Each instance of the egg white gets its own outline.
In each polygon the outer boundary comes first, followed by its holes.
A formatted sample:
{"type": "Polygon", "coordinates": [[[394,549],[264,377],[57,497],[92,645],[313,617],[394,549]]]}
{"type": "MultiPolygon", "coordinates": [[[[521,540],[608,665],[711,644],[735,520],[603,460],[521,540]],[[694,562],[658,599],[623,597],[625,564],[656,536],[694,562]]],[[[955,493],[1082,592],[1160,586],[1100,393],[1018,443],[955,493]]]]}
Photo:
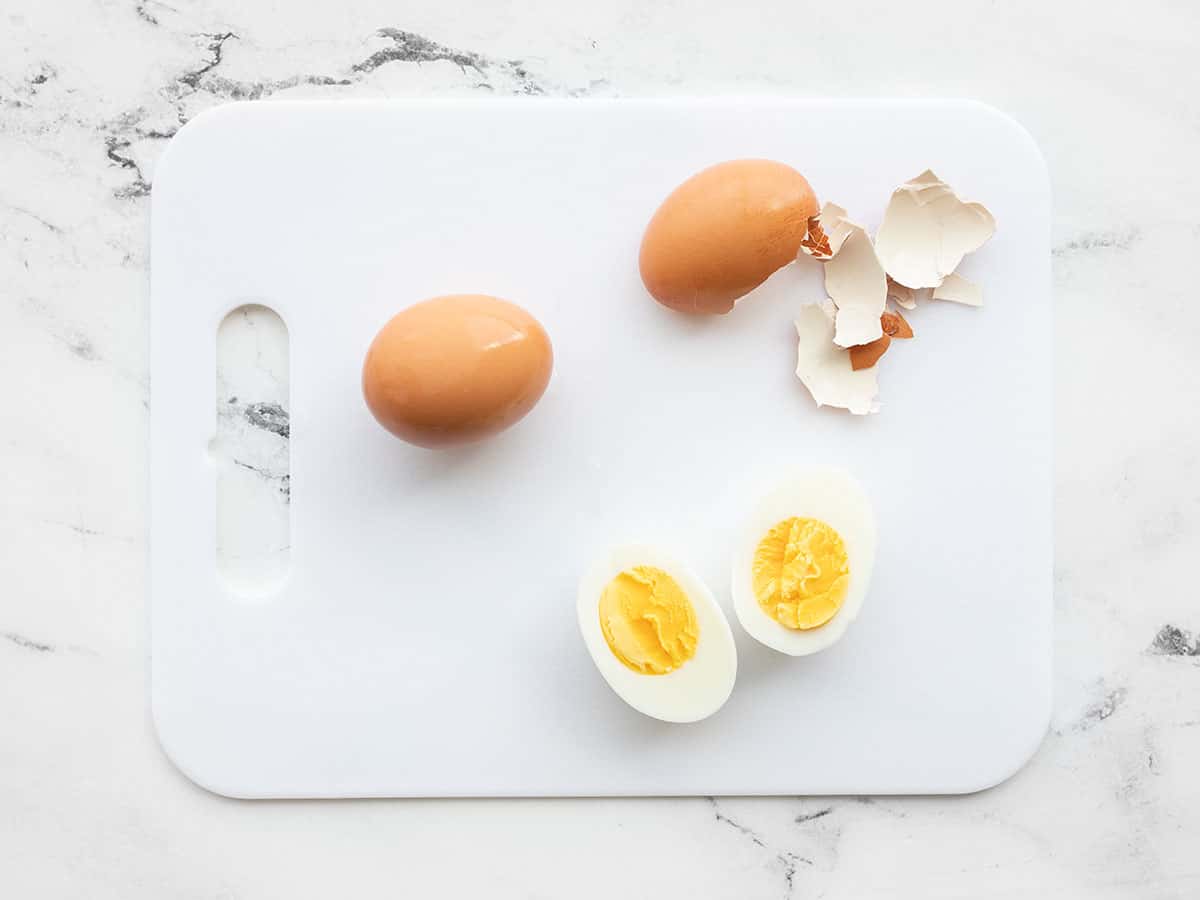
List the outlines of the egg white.
{"type": "Polygon", "coordinates": [[[734,547],[732,570],[732,597],[737,618],[749,635],[768,647],[791,656],[804,656],[826,649],[840,639],[859,613],[868,590],[876,557],[877,533],[874,512],[864,490],[855,478],[841,469],[827,468],[797,473],[761,499],[745,522],[734,547]],[[773,526],[790,517],[812,518],[825,522],[837,531],[843,541],[849,561],[850,583],[841,607],[830,621],[814,629],[793,630],[777,622],[761,608],[754,593],[752,565],[756,547],[773,526]]]}
{"type": "Polygon", "coordinates": [[[705,583],[683,564],[657,548],[646,546],[626,546],[613,549],[598,560],[581,579],[577,604],[580,629],[586,646],[601,675],[616,694],[638,712],[666,722],[683,723],[699,721],[715,713],[730,696],[736,679],[737,657],[733,635],[727,619],[705,583]],[[632,671],[613,654],[602,633],[599,612],[600,599],[608,583],[623,571],[639,565],[656,567],[669,574],[687,595],[694,609],[699,632],[695,655],[673,672],[662,675],[645,675],[632,671]]]}

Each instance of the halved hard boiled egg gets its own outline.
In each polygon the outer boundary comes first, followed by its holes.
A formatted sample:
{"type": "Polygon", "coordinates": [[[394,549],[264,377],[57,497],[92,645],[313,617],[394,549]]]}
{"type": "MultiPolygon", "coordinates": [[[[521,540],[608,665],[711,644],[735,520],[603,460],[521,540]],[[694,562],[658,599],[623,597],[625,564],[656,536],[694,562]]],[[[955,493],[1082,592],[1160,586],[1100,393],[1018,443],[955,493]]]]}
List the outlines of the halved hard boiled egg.
{"type": "Polygon", "coordinates": [[[801,656],[821,651],[839,640],[860,611],[869,586],[876,553],[876,524],[871,504],[857,480],[840,469],[819,469],[797,474],[761,499],[749,518],[734,550],[732,589],[735,613],[745,630],[762,644],[788,655],[801,656]]]}
{"type": "Polygon", "coordinates": [[[682,563],[654,547],[628,546],[614,549],[597,561],[581,580],[577,606],[580,629],[590,655],[606,682],[621,699],[642,714],[667,722],[685,723],[701,720],[715,713],[731,695],[737,670],[736,648],[728,621],[705,583],[682,563]]]}

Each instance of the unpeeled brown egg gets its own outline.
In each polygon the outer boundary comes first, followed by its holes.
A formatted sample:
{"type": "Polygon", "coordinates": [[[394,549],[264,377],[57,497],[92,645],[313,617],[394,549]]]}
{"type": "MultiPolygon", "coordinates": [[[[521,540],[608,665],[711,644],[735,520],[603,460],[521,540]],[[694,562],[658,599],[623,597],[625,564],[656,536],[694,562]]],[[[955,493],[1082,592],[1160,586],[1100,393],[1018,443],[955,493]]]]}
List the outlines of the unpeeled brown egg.
{"type": "Polygon", "coordinates": [[[487,295],[446,295],[426,300],[404,309],[385,324],[371,344],[363,366],[362,385],[366,405],[382,426],[403,440],[422,447],[433,448],[476,441],[503,430],[523,418],[539,400],[549,383],[554,358],[548,334],[533,316],[515,304],[487,295]]]}
{"type": "Polygon", "coordinates": [[[649,293],[663,305],[687,313],[718,314],[730,312],[736,300],[753,290],[778,269],[795,259],[806,233],[808,220],[819,211],[812,187],[800,172],[782,163],[763,159],[744,159],[720,163],[698,173],[677,187],[662,203],[647,226],[640,249],[639,266],[642,279],[649,293]]]}

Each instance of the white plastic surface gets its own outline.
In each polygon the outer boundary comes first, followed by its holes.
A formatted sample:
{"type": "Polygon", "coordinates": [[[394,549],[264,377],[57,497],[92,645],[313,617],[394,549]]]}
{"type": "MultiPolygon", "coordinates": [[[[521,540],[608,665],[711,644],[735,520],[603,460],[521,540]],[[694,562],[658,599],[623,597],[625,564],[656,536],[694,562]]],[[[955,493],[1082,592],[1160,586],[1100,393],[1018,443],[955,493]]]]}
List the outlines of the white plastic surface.
{"type": "Polygon", "coordinates": [[[535,101],[243,104],[205,113],[176,136],[156,173],[152,218],[151,607],[153,715],[166,752],[191,779],[216,792],[243,797],[967,792],[1012,774],[1039,745],[1050,712],[1052,381],[1048,174],[1029,135],[994,109],[963,102],[535,101]],[[693,320],[661,308],[645,295],[635,265],[642,228],[661,199],[682,179],[712,162],[746,156],[776,157],[801,169],[817,190],[873,229],[893,188],[930,166],[965,196],[988,203],[999,233],[959,270],[986,286],[983,310],[932,302],[909,317],[918,337],[892,346],[881,372],[883,412],[867,419],[816,408],[794,376],[794,308],[823,296],[818,264],[790,266],[726,318],[693,320]],[[844,465],[866,485],[879,521],[879,549],[871,593],[849,634],[828,652],[797,660],[774,653],[736,630],[740,671],[732,698],[714,717],[690,726],[643,718],[609,691],[584,648],[574,615],[577,579],[612,544],[651,542],[675,553],[706,579],[729,614],[730,550],[749,506],[785,472],[807,463],[844,465]],[[360,399],[360,362],[373,333],[399,307],[446,292],[491,292],[527,306],[551,333],[557,368],[544,400],[517,428],[472,449],[434,453],[404,446],[375,425],[360,399]],[[287,320],[291,341],[292,572],[286,587],[268,600],[230,596],[215,570],[214,474],[205,449],[214,432],[214,336],[223,314],[247,301],[269,304],[287,320]]]}

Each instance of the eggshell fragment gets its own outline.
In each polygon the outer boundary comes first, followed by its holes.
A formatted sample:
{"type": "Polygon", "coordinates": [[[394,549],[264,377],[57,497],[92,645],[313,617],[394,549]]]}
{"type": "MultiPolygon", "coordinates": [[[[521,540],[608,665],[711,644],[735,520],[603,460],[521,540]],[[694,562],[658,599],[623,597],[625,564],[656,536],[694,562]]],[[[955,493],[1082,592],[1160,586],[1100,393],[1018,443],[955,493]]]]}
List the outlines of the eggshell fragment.
{"type": "Polygon", "coordinates": [[[809,218],[806,233],[800,244],[801,252],[818,260],[825,261],[836,255],[855,226],[848,218],[846,209],[827,201],[818,215],[809,218]]]}
{"type": "Polygon", "coordinates": [[[847,347],[865,344],[881,337],[879,318],[886,306],[887,294],[886,275],[875,254],[870,238],[863,227],[849,219],[844,208],[827,202],[818,215],[809,219],[807,231],[799,251],[823,262],[826,292],[837,308],[834,341],[838,346],[847,347]]]}
{"type": "Polygon", "coordinates": [[[909,310],[915,309],[919,301],[925,301],[931,298],[932,294],[931,289],[914,289],[897,283],[888,275],[887,284],[887,292],[888,298],[904,309],[909,310]]]}
{"type": "Polygon", "coordinates": [[[833,342],[835,328],[833,304],[826,303],[822,305],[810,304],[801,308],[795,322],[798,338],[796,374],[819,406],[829,406],[846,409],[855,414],[862,415],[878,412],[878,386],[875,367],[855,371],[852,365],[850,353],[833,342]]]}
{"type": "Polygon", "coordinates": [[[888,275],[898,283],[911,288],[937,287],[959,265],[964,255],[981,247],[994,233],[995,223],[991,214],[982,204],[963,202],[951,188],[929,169],[894,190],[876,237],[876,252],[888,275]]]}
{"type": "Polygon", "coordinates": [[[849,347],[871,342],[882,335],[880,317],[885,310],[887,297],[886,276],[867,234],[860,226],[854,225],[837,253],[825,263],[825,282],[826,292],[837,308],[834,341],[839,347],[849,347]]]}
{"type": "Polygon", "coordinates": [[[885,335],[900,339],[910,339],[914,337],[914,333],[911,327],[901,314],[894,312],[884,312],[881,317],[881,325],[885,335]]]}
{"type": "Polygon", "coordinates": [[[885,333],[882,337],[868,344],[852,347],[848,351],[850,357],[852,370],[857,371],[870,368],[876,365],[879,360],[889,348],[891,341],[891,337],[885,333]]]}
{"type": "Polygon", "coordinates": [[[949,273],[938,288],[933,289],[932,298],[955,302],[975,307],[982,307],[982,287],[955,273],[949,273]]]}
{"type": "Polygon", "coordinates": [[[892,339],[910,339],[914,336],[911,327],[898,312],[884,312],[881,317],[881,325],[884,333],[880,338],[868,344],[852,347],[849,350],[852,367],[856,372],[874,366],[890,346],[892,339]]]}

